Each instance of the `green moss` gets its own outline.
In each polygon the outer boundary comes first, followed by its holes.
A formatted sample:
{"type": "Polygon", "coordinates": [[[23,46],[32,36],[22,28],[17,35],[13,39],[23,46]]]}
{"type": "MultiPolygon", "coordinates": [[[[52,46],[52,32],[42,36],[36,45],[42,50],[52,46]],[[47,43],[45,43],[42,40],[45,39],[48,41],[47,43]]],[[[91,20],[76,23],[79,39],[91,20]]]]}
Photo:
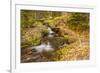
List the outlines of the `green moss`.
{"type": "Polygon", "coordinates": [[[54,55],[54,57],[52,59],[55,61],[60,61],[64,58],[62,57],[66,55],[67,57],[67,55],[70,50],[70,47],[69,49],[66,45],[65,47],[61,48],[53,53],[54,55]]]}
{"type": "Polygon", "coordinates": [[[67,42],[63,37],[52,37],[54,38],[50,38],[49,40],[51,44],[54,48],[58,48],[63,46],[63,44],[67,42]]]}

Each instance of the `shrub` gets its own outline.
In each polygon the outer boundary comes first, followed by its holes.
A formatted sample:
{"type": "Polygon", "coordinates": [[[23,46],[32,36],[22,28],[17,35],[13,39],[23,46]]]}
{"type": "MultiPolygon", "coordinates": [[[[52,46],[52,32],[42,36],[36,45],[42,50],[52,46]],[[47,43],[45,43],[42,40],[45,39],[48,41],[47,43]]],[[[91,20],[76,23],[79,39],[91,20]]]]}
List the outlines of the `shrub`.
{"type": "Polygon", "coordinates": [[[29,46],[33,46],[37,45],[41,43],[41,39],[42,35],[37,29],[29,29],[31,30],[26,30],[26,32],[23,36],[22,34],[21,41],[22,46],[26,45],[29,46]],[[38,34],[37,35],[37,33],[38,33],[38,34]]]}
{"type": "Polygon", "coordinates": [[[89,13],[79,13],[75,12],[77,13],[70,13],[70,17],[68,19],[68,25],[71,29],[79,31],[80,30],[90,29],[89,28],[89,13]]]}
{"type": "Polygon", "coordinates": [[[52,59],[55,61],[60,61],[65,59],[63,58],[68,59],[64,57],[67,56],[67,55],[70,50],[71,49],[66,46],[65,47],[61,48],[53,53],[54,55],[52,59]]]}

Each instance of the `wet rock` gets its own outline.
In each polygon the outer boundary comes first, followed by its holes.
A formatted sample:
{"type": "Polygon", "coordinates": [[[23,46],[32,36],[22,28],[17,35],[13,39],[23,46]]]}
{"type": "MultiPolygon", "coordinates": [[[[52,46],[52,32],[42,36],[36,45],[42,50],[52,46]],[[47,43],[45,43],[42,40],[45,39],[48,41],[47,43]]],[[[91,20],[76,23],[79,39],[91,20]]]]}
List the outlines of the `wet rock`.
{"type": "Polygon", "coordinates": [[[62,45],[68,42],[62,37],[52,37],[54,38],[50,38],[48,39],[51,44],[54,48],[58,48],[62,46],[64,46],[62,45]]]}

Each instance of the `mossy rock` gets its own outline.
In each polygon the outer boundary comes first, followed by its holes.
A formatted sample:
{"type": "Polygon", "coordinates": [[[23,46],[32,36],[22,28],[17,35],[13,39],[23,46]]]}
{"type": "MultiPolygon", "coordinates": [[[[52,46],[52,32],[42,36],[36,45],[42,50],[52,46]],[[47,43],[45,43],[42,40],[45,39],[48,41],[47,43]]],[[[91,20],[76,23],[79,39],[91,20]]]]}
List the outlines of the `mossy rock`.
{"type": "Polygon", "coordinates": [[[48,38],[49,41],[54,48],[61,48],[59,47],[64,46],[62,45],[68,42],[64,39],[66,38],[60,37],[54,37],[52,38],[48,38]]]}
{"type": "Polygon", "coordinates": [[[67,39],[67,43],[70,44],[75,42],[79,39],[74,36],[64,35],[63,38],[64,37],[66,41],[67,39]]]}

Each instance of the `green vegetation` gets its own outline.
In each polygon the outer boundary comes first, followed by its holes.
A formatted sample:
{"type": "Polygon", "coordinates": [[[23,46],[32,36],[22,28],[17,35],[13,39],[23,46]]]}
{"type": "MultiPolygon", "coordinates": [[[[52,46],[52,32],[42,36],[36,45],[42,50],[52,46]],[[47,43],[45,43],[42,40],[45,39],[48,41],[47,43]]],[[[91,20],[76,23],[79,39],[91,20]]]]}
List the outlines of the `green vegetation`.
{"type": "Polygon", "coordinates": [[[76,30],[80,31],[89,30],[89,13],[71,13],[68,20],[69,26],[70,28],[76,30]]]}
{"type": "MultiPolygon", "coordinates": [[[[23,53],[23,49],[26,49],[34,46],[38,46],[44,43],[45,43],[49,42],[52,47],[53,47],[54,51],[50,51],[46,52],[44,51],[38,54],[37,56],[39,55],[43,55],[38,58],[38,59],[36,58],[35,60],[31,60],[33,62],[38,62],[37,60],[39,60],[39,62],[43,61],[63,61],[78,60],[89,59],[89,26],[90,28],[89,21],[89,13],[70,12],[65,12],[47,11],[43,11],[25,10],[21,10],[21,49],[23,53]],[[55,33],[52,33],[53,37],[48,37],[49,34],[48,27],[52,29],[51,30],[55,33]]],[[[33,54],[25,54],[25,53],[21,55],[22,61],[23,62],[26,62],[27,59],[29,57],[34,57],[34,52],[31,53],[33,54]],[[22,60],[24,56],[25,61],[22,60]],[[26,60],[25,58],[26,56],[26,60]]],[[[30,60],[27,61],[28,62],[30,62],[30,60]]]]}

